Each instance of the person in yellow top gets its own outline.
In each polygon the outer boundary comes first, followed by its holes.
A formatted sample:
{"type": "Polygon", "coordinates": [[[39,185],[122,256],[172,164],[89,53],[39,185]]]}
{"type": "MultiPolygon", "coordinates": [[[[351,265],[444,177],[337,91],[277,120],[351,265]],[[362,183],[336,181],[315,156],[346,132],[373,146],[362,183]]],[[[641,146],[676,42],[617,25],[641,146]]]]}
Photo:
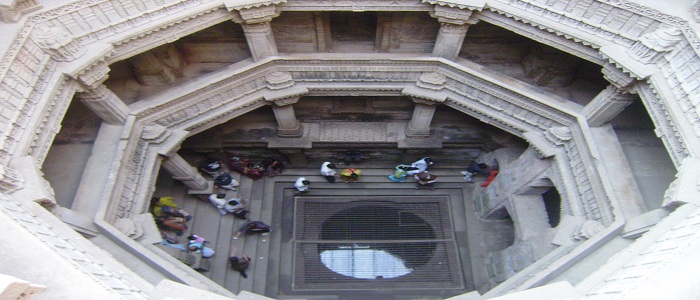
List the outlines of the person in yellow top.
{"type": "Polygon", "coordinates": [[[340,172],[340,176],[346,183],[353,182],[357,181],[359,179],[361,172],[361,170],[353,168],[346,168],[348,169],[344,169],[340,172]]]}

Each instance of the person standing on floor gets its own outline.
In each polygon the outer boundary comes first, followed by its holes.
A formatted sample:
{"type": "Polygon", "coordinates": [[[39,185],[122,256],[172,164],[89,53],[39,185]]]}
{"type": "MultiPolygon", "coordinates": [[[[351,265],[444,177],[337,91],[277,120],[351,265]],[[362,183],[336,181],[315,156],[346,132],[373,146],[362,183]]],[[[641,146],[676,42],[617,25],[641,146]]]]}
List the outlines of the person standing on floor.
{"type": "Polygon", "coordinates": [[[327,182],[332,183],[336,182],[336,176],[335,165],[329,162],[324,162],[321,167],[320,171],[321,175],[325,178],[327,182]]]}
{"type": "Polygon", "coordinates": [[[301,193],[305,193],[309,191],[310,181],[303,177],[299,177],[296,181],[294,185],[298,192],[301,193]]]}
{"type": "Polygon", "coordinates": [[[233,198],[226,200],[226,194],[213,194],[208,197],[210,201],[219,211],[223,215],[230,213],[236,217],[242,219],[247,219],[247,215],[249,211],[245,209],[248,207],[248,201],[244,199],[237,198],[233,198]]]}

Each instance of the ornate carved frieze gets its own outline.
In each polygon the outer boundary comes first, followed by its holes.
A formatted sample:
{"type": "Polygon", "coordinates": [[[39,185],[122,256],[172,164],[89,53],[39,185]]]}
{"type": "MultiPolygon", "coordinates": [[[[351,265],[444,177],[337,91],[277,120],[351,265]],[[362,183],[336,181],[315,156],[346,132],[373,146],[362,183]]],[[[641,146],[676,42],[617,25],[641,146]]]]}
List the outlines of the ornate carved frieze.
{"type": "Polygon", "coordinates": [[[469,0],[465,1],[463,0],[459,1],[441,0],[421,0],[422,3],[427,3],[431,4],[436,5],[436,10],[438,7],[466,9],[471,10],[476,10],[480,11],[484,8],[486,4],[486,0],[469,0]]]}
{"type": "Polygon", "coordinates": [[[634,92],[633,85],[637,83],[637,80],[633,78],[619,68],[612,64],[607,64],[602,68],[603,77],[615,87],[618,91],[625,93],[630,93],[634,92]]]}
{"type": "Polygon", "coordinates": [[[427,12],[433,10],[433,5],[413,0],[383,0],[381,1],[373,0],[301,0],[299,1],[290,1],[277,7],[283,11],[351,11],[355,12],[372,11],[423,11],[427,12]]]}
{"type": "Polygon", "coordinates": [[[0,6],[0,20],[6,23],[12,23],[16,22],[24,15],[31,12],[43,8],[36,0],[11,0],[9,1],[4,1],[0,6]]]}
{"type": "Polygon", "coordinates": [[[0,165],[0,191],[4,193],[8,193],[21,188],[24,181],[20,173],[15,170],[11,168],[0,165]]]}
{"type": "MultiPolygon", "coordinates": [[[[471,10],[464,10],[450,7],[436,6],[433,12],[429,13],[432,17],[438,19],[439,22],[445,24],[462,25],[469,24],[473,24],[477,21],[472,20],[470,21],[473,11],[471,10]]],[[[478,10],[482,10],[479,7],[478,10]]]]}
{"type": "Polygon", "coordinates": [[[237,9],[242,20],[247,24],[267,23],[271,22],[273,18],[279,16],[280,12],[276,10],[276,6],[260,6],[260,7],[237,9]]]}
{"type": "Polygon", "coordinates": [[[38,25],[33,33],[32,38],[35,43],[41,48],[49,53],[54,60],[61,61],[72,61],[84,54],[84,48],[76,41],[73,38],[68,32],[58,27],[49,27],[45,25],[38,25]]]}
{"type": "Polygon", "coordinates": [[[682,38],[682,33],[678,28],[670,27],[661,27],[655,31],[644,35],[640,40],[630,47],[627,53],[634,59],[644,64],[652,64],[657,62],[666,52],[670,52],[682,38]]]}

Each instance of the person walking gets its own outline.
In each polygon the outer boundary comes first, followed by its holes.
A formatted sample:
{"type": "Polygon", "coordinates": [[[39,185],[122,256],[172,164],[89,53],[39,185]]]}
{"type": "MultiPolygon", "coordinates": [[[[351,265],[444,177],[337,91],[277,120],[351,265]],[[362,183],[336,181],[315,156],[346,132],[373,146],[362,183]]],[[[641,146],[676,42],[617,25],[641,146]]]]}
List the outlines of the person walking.
{"type": "Polygon", "coordinates": [[[329,162],[324,162],[321,167],[320,171],[321,175],[325,178],[327,182],[331,183],[335,183],[336,181],[336,176],[335,165],[329,162]]]}

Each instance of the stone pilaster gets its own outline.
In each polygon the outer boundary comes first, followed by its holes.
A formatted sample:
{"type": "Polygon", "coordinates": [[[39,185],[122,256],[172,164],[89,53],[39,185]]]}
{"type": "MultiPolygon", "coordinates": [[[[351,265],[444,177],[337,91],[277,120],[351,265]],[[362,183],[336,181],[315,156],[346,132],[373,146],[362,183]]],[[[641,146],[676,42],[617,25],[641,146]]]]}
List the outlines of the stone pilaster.
{"type": "Polygon", "coordinates": [[[424,73],[420,76],[416,86],[405,87],[402,93],[410,97],[416,104],[414,108],[413,115],[406,128],[406,137],[411,138],[425,138],[430,136],[430,126],[437,104],[445,101],[447,97],[441,91],[444,87],[446,80],[446,76],[436,73],[424,73]]]}
{"type": "Polygon", "coordinates": [[[225,5],[231,10],[236,10],[239,15],[234,21],[240,23],[246,37],[253,59],[257,61],[270,56],[276,56],[278,52],[271,27],[270,23],[273,18],[280,15],[274,4],[278,2],[269,1],[271,2],[261,3],[261,6],[254,7],[245,5],[241,6],[237,6],[233,1],[226,1],[225,5]]]}
{"type": "Polygon", "coordinates": [[[422,137],[430,137],[430,125],[432,121],[436,108],[436,102],[417,98],[412,99],[415,103],[414,110],[411,119],[407,125],[406,130],[406,136],[411,138],[422,137]]]}
{"type": "Polygon", "coordinates": [[[202,175],[198,173],[197,169],[189,164],[186,160],[176,153],[164,158],[161,165],[174,177],[172,178],[180,181],[191,190],[206,190],[209,186],[207,180],[202,175]]]}
{"type": "Polygon", "coordinates": [[[632,94],[633,88],[637,81],[609,63],[603,68],[602,72],[604,76],[611,84],[594,98],[593,100],[584,107],[582,113],[587,119],[589,126],[595,127],[600,126],[608,122],[618,115],[623,109],[633,102],[636,96],[632,94]]]}
{"type": "Polygon", "coordinates": [[[99,84],[94,88],[90,88],[78,93],[80,99],[105,122],[112,125],[119,125],[124,124],[129,113],[129,108],[121,99],[103,84],[99,84]]]}
{"type": "Polygon", "coordinates": [[[459,53],[468,29],[469,25],[475,24],[478,20],[469,20],[473,11],[449,7],[436,6],[435,9],[431,14],[432,17],[437,18],[441,25],[433,50],[432,55],[452,60],[457,57],[459,53]]]}
{"type": "Polygon", "coordinates": [[[300,87],[294,86],[294,82],[290,73],[275,72],[265,76],[267,84],[268,91],[264,93],[264,98],[268,101],[274,103],[273,109],[278,125],[278,136],[288,138],[297,138],[303,136],[303,127],[296,117],[293,104],[297,102],[301,95],[308,93],[308,89],[300,87]]]}
{"type": "Polygon", "coordinates": [[[39,47],[45,51],[55,60],[65,62],[72,61],[83,55],[85,52],[84,48],[67,32],[57,27],[51,27],[41,25],[37,26],[32,34],[31,38],[39,47]]]}
{"type": "Polygon", "coordinates": [[[666,53],[672,51],[676,44],[683,39],[683,35],[680,29],[674,27],[662,26],[655,31],[644,35],[631,47],[626,52],[634,59],[644,64],[651,64],[655,63],[666,53]]]}

